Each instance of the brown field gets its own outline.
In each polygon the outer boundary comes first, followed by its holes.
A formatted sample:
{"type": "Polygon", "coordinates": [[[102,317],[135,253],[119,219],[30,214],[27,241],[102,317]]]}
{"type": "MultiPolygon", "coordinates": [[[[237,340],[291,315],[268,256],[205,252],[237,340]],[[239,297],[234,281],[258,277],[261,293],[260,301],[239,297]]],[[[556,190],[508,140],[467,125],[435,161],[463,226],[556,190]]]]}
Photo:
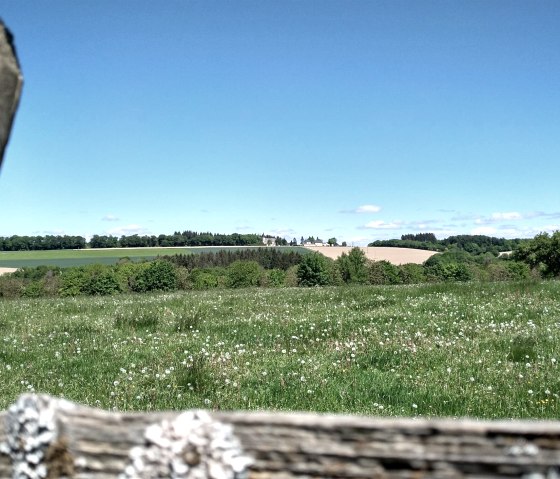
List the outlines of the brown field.
{"type": "Polygon", "coordinates": [[[17,269],[18,268],[14,268],[0,267],[0,275],[4,274],[9,273],[15,272],[17,269]]]}
{"type": "MultiPolygon", "coordinates": [[[[396,265],[411,263],[421,264],[433,255],[438,253],[431,251],[407,248],[387,247],[361,247],[360,249],[365,253],[367,258],[371,260],[378,261],[384,260],[396,265]]],[[[338,258],[343,253],[348,253],[353,247],[305,246],[308,249],[319,252],[328,257],[334,259],[338,258]]]]}

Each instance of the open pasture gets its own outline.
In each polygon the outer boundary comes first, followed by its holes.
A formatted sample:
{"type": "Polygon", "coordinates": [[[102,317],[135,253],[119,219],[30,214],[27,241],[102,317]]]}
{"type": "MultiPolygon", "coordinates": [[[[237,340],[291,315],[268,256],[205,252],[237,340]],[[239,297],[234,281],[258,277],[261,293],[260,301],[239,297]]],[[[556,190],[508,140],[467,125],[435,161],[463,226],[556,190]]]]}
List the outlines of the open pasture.
{"type": "Polygon", "coordinates": [[[199,408],[232,409],[306,410],[391,416],[510,418],[557,419],[560,415],[560,282],[439,284],[417,286],[225,290],[149,295],[13,300],[0,300],[0,409],[6,408],[23,392],[39,392],[64,397],[88,405],[121,410],[152,410],[199,408]]]}
{"type": "MultiPolygon", "coordinates": [[[[69,250],[25,251],[10,252],[0,251],[0,267],[10,268],[33,267],[43,265],[65,267],[79,266],[93,263],[108,264],[116,264],[121,258],[126,257],[134,261],[155,259],[157,256],[183,254],[191,254],[217,252],[222,249],[231,251],[239,249],[256,248],[252,247],[239,246],[221,247],[154,247],[93,249],[69,250]]],[[[302,247],[296,250],[305,251],[302,247]]]]}

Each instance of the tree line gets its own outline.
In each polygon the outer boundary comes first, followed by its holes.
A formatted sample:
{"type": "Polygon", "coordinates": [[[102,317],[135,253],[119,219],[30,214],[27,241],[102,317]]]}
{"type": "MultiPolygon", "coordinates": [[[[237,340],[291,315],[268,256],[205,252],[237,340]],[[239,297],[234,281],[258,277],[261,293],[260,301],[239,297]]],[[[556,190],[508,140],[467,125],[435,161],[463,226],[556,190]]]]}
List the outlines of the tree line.
{"type": "Polygon", "coordinates": [[[262,244],[262,236],[257,234],[218,234],[207,232],[182,231],[184,232],[175,232],[171,235],[161,234],[157,236],[153,235],[123,235],[119,237],[108,235],[93,235],[88,243],[83,236],[56,235],[38,236],[25,236],[15,235],[8,237],[0,237],[0,251],[27,251],[95,248],[142,247],[169,247],[198,246],[249,246],[262,244]]]}
{"type": "Polygon", "coordinates": [[[258,245],[262,244],[262,236],[257,234],[241,234],[237,233],[229,234],[219,234],[208,232],[196,232],[188,230],[181,232],[176,231],[171,235],[161,234],[157,236],[153,235],[124,235],[119,238],[114,236],[100,235],[93,235],[88,244],[90,248],[138,247],[184,247],[207,246],[245,246],[258,245]]]}
{"type": "Polygon", "coordinates": [[[24,236],[14,235],[9,237],[0,237],[0,251],[12,251],[53,250],[82,249],[86,247],[86,241],[84,237],[78,236],[58,235],[36,236],[24,236]]]}
{"type": "Polygon", "coordinates": [[[434,233],[404,234],[400,239],[380,240],[372,242],[367,246],[376,247],[394,247],[413,248],[440,252],[447,251],[454,251],[458,250],[467,252],[475,255],[489,253],[497,256],[502,252],[512,251],[528,240],[524,239],[509,239],[486,236],[487,235],[456,235],[440,240],[437,239],[434,233]]]}
{"type": "Polygon", "coordinates": [[[124,258],[115,265],[94,264],[86,266],[66,268],[44,266],[20,269],[14,273],[0,276],[0,297],[22,297],[100,295],[123,293],[138,293],[154,291],[195,290],[218,288],[263,287],[293,287],[359,285],[391,285],[442,282],[529,280],[560,278],[560,230],[552,234],[542,233],[523,243],[506,257],[496,257],[491,253],[473,254],[463,250],[448,251],[434,255],[422,264],[394,265],[386,261],[370,261],[359,247],[332,260],[317,252],[300,253],[263,248],[251,250],[192,255],[200,259],[192,261],[188,255],[171,256],[136,263],[124,258]]]}

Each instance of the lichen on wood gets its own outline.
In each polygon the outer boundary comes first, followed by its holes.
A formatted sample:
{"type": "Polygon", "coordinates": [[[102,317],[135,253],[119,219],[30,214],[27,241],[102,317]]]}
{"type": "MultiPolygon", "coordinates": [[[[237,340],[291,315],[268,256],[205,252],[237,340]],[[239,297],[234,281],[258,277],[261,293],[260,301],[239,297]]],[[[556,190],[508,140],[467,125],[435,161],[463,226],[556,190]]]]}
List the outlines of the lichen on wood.
{"type": "Polygon", "coordinates": [[[63,471],[65,475],[70,475],[73,462],[64,444],[64,440],[60,438],[56,416],[57,410],[76,407],[71,403],[66,401],[53,399],[48,396],[23,395],[9,408],[6,420],[7,437],[1,448],[2,452],[10,456],[12,463],[12,478],[17,479],[40,479],[50,477],[60,477],[59,472],[63,471]],[[54,475],[48,472],[51,468],[58,472],[54,475]]]}
{"type": "Polygon", "coordinates": [[[165,420],[147,427],[144,436],[146,445],[133,447],[130,453],[130,462],[120,479],[170,478],[177,479],[240,479],[246,476],[247,467],[252,460],[243,455],[239,442],[233,434],[232,427],[214,420],[204,411],[188,411],[171,420],[165,420]]]}

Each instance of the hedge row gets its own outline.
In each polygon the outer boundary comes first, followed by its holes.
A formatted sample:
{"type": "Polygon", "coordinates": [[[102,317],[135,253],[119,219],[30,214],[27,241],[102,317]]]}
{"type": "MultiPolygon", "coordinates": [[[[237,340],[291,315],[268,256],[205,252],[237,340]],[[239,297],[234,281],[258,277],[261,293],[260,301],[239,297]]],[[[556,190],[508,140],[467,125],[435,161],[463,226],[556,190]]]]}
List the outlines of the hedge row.
{"type": "Polygon", "coordinates": [[[155,291],[194,290],[217,288],[321,286],[335,286],[347,284],[408,284],[449,281],[500,281],[528,279],[537,275],[527,264],[516,261],[491,258],[474,258],[468,255],[445,254],[435,255],[422,265],[408,264],[397,266],[385,261],[369,261],[358,247],[334,261],[318,253],[302,255],[299,263],[286,269],[266,269],[256,261],[235,261],[226,267],[187,268],[163,259],[140,263],[125,261],[113,266],[97,264],[63,269],[54,267],[23,268],[12,274],[0,276],[0,296],[5,298],[54,296],[107,295],[122,293],[139,293],[155,291]]]}

